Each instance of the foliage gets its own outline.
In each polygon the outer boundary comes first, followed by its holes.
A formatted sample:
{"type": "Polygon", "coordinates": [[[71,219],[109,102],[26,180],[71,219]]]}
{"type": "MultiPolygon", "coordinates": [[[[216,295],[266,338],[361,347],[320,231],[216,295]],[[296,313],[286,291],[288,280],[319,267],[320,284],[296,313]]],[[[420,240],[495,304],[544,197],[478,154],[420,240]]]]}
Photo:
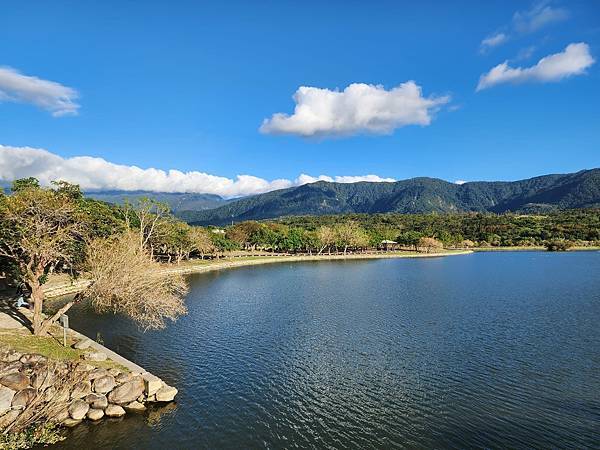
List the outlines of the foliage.
{"type": "Polygon", "coordinates": [[[185,220],[198,225],[223,225],[232,221],[269,219],[286,216],[311,215],[331,215],[365,213],[389,213],[416,214],[470,212],[504,213],[508,212],[543,213],[570,208],[600,207],[600,168],[562,175],[549,175],[512,182],[475,182],[459,185],[438,179],[426,178],[417,178],[395,182],[332,183],[323,181],[265,193],[232,201],[223,206],[208,210],[186,212],[185,220]]]}
{"type": "Polygon", "coordinates": [[[150,258],[147,249],[139,247],[139,236],[130,231],[116,237],[94,240],[88,244],[88,253],[87,270],[93,283],[81,295],[90,300],[94,308],[101,313],[109,312],[123,314],[130,317],[144,329],[159,329],[164,327],[166,320],[175,320],[187,311],[182,299],[187,292],[187,286],[182,276],[163,273],[158,263],[150,258]]]}
{"type": "Polygon", "coordinates": [[[546,241],[545,246],[548,251],[566,251],[573,246],[573,243],[567,240],[563,239],[553,239],[553,240],[546,241]]]}
{"type": "Polygon", "coordinates": [[[11,450],[26,449],[38,446],[45,446],[57,443],[66,439],[60,434],[60,430],[55,424],[49,423],[38,425],[34,425],[23,431],[6,433],[0,434],[0,449],[5,450],[11,450]]]}

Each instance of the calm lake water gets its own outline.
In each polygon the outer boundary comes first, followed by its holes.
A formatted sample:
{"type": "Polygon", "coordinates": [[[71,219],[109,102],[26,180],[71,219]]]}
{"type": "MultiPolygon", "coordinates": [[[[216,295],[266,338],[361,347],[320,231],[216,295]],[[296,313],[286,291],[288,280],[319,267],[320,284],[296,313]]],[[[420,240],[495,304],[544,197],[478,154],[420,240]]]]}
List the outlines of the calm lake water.
{"type": "Polygon", "coordinates": [[[555,254],[540,252],[477,253],[449,258],[289,263],[244,268],[193,276],[187,302],[189,314],[161,332],[140,333],[127,319],[96,315],[81,309],[70,313],[72,326],[93,337],[99,332],[107,345],[180,389],[176,404],[115,421],[81,425],[69,432],[69,440],[52,448],[171,449],[336,448],[600,448],[600,252],[555,254]]]}

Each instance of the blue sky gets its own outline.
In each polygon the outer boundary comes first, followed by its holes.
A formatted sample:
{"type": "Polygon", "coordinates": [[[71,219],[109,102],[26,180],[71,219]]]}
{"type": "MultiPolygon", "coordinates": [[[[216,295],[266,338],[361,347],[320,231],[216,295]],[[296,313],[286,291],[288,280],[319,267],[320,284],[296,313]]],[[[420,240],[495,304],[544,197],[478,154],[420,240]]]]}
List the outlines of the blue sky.
{"type": "MultiPolygon", "coordinates": [[[[338,176],[374,175],[395,180],[426,175],[451,180],[509,180],[600,166],[600,17],[600,3],[592,0],[561,2],[289,2],[103,1],[6,2],[2,7],[0,34],[0,64],[11,78],[26,76],[54,82],[70,92],[66,110],[47,104],[34,92],[11,92],[15,85],[0,78],[0,144],[13,152],[0,157],[0,179],[41,172],[30,149],[47,149],[59,166],[73,156],[98,157],[118,165],[200,172],[230,179],[245,173],[265,180],[297,178],[300,174],[338,176]],[[317,105],[337,89],[341,92],[354,82],[373,86],[362,101],[341,97],[330,106],[328,118],[319,117],[318,132],[306,127],[306,117],[288,118],[268,132],[259,132],[262,122],[277,113],[294,114],[293,94],[302,86],[312,87],[317,105]],[[407,111],[403,92],[393,98],[387,93],[412,80],[421,90],[416,110],[407,111]],[[383,109],[365,126],[353,122],[354,113],[368,111],[370,95],[380,95],[383,109]],[[544,57],[563,53],[557,73],[532,68],[544,57]],[[506,61],[507,69],[476,93],[480,77],[506,61]],[[569,44],[582,44],[574,68],[571,64],[569,44]],[[482,46],[482,40],[491,38],[496,45],[482,46]],[[329,119],[343,130],[330,128],[329,119]]],[[[54,174],[64,177],[81,165],[70,165],[71,172],[59,167],[54,174]]],[[[248,191],[212,191],[232,195],[256,192],[251,186],[248,191]]],[[[74,182],[87,183],[73,174],[74,182]]]]}

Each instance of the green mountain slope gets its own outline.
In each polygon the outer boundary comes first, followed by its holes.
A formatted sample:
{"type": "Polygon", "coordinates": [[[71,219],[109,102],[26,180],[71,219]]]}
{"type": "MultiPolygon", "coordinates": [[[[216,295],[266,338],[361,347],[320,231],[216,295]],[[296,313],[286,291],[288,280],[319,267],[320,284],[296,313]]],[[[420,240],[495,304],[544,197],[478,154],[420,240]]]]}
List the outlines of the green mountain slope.
{"type": "Polygon", "coordinates": [[[234,221],[271,218],[294,215],[317,215],[347,213],[383,213],[387,212],[408,213],[486,211],[490,212],[525,211],[536,212],[554,209],[600,207],[600,168],[562,175],[548,175],[512,182],[472,182],[459,185],[432,178],[417,178],[390,183],[386,182],[377,183],[365,182],[343,184],[339,183],[319,182],[239,199],[216,208],[202,211],[180,210],[179,215],[189,222],[197,224],[222,224],[234,221]]]}

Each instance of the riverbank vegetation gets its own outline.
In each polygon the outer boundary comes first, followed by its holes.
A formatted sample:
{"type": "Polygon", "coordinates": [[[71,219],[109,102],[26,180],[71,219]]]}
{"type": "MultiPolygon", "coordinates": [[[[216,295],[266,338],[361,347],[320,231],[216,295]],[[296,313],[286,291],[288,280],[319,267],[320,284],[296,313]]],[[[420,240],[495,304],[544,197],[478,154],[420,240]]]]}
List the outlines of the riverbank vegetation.
{"type": "Polygon", "coordinates": [[[73,303],[69,303],[45,321],[42,314],[44,296],[43,287],[52,273],[65,273],[75,278],[84,272],[91,283],[74,301],[89,300],[98,311],[124,314],[133,318],[144,328],[160,328],[186,311],[182,299],[186,291],[184,280],[175,275],[165,276],[161,264],[177,264],[190,259],[220,258],[238,252],[289,255],[343,255],[379,251],[398,251],[433,252],[443,249],[520,247],[525,248],[545,247],[549,250],[562,251],[574,246],[591,248],[600,244],[600,209],[559,211],[544,215],[490,214],[485,213],[452,214],[363,214],[289,217],[268,221],[246,221],[222,228],[190,226],[171,215],[166,205],[149,199],[138,200],[135,204],[115,205],[85,197],[76,185],[58,181],[49,188],[41,187],[35,178],[14,181],[10,195],[0,194],[0,271],[14,284],[20,283],[33,305],[35,334],[42,335],[73,303]]]}

